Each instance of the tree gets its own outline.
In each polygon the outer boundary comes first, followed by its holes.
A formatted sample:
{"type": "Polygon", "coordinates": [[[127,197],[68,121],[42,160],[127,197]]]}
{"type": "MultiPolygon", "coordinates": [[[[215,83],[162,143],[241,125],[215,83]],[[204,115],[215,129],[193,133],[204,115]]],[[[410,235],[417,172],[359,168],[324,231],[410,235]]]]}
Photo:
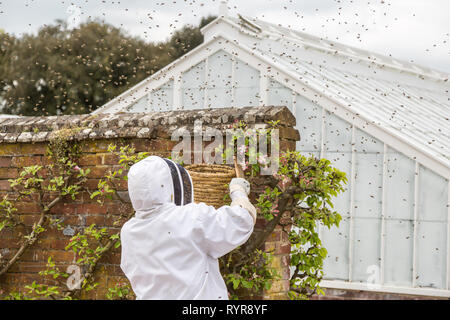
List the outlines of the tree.
{"type": "MultiPolygon", "coordinates": [[[[80,114],[89,113],[192,49],[203,41],[199,27],[187,26],[177,32],[166,42],[148,43],[136,37],[131,37],[116,27],[95,21],[89,21],[80,25],[78,29],[68,30],[65,22],[57,20],[56,24],[42,27],[36,35],[25,35],[19,38],[8,34],[0,34],[0,105],[5,113],[28,115],[80,114]]],[[[210,17],[202,19],[200,27],[214,18],[210,17]]]]}
{"type": "Polygon", "coordinates": [[[174,59],[176,59],[182,56],[203,42],[203,36],[200,31],[201,28],[209,23],[217,17],[211,16],[202,19],[198,27],[188,25],[183,27],[181,30],[176,31],[169,41],[170,53],[174,59]]]}

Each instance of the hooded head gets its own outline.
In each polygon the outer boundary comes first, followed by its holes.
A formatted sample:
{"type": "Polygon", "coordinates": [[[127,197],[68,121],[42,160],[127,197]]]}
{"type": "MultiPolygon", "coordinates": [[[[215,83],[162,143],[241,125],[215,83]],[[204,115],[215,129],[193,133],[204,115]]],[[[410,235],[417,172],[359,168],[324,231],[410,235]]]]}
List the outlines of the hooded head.
{"type": "Polygon", "coordinates": [[[184,205],[193,202],[193,186],[191,178],[188,172],[181,166],[171,160],[155,156],[150,156],[133,165],[128,172],[128,190],[133,207],[135,211],[145,211],[151,209],[156,206],[168,203],[173,203],[178,206],[184,205]]]}

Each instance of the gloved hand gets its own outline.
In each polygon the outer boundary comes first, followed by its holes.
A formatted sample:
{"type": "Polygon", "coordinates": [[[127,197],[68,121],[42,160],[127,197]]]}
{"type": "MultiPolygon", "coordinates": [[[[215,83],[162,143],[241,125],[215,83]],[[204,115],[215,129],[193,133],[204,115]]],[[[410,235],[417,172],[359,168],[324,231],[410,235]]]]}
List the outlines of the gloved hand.
{"type": "Polygon", "coordinates": [[[232,201],[230,206],[234,206],[237,205],[245,209],[249,212],[253,219],[254,225],[256,222],[256,216],[257,214],[256,209],[250,202],[248,198],[250,191],[250,183],[246,180],[242,178],[233,178],[230,183],[229,186],[230,193],[230,197],[232,201]]]}
{"type": "Polygon", "coordinates": [[[235,191],[240,191],[244,193],[245,193],[246,196],[248,196],[250,192],[250,183],[246,180],[243,178],[233,178],[229,184],[230,194],[234,192],[235,191]]]}

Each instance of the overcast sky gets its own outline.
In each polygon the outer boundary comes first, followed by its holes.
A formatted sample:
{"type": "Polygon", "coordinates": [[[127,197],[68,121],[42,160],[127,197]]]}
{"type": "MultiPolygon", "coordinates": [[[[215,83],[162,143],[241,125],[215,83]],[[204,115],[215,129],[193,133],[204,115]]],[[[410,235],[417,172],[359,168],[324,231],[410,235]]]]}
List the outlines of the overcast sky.
{"type": "MultiPolygon", "coordinates": [[[[450,73],[450,0],[388,0],[382,1],[338,0],[231,0],[228,3],[230,15],[236,16],[237,13],[258,18],[298,30],[361,48],[392,56],[400,59],[417,63],[450,73]]],[[[219,0],[200,1],[196,0],[159,0],[155,1],[135,0],[122,1],[100,0],[0,0],[0,29],[18,35],[25,33],[35,33],[43,24],[51,24],[57,19],[64,19],[73,27],[83,20],[97,18],[122,28],[130,34],[139,36],[149,41],[163,40],[170,36],[174,29],[179,28],[186,23],[197,24],[202,16],[218,13],[219,0]]]]}

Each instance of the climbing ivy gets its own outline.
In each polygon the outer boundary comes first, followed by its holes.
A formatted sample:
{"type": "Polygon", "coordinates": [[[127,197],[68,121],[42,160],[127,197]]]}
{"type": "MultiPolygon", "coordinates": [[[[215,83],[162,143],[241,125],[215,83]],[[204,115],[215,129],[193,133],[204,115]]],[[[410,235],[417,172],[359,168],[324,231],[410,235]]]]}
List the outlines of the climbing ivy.
{"type": "Polygon", "coordinates": [[[59,227],[59,220],[52,217],[50,210],[57,204],[69,198],[74,199],[78,195],[87,179],[90,170],[80,170],[75,161],[80,151],[78,145],[68,143],[68,137],[73,134],[72,129],[66,128],[53,132],[47,150],[47,156],[50,161],[48,165],[36,165],[24,167],[17,178],[9,180],[13,195],[5,195],[0,204],[0,231],[6,228],[13,229],[19,237],[20,246],[15,255],[8,260],[0,256],[0,276],[8,271],[38,239],[41,233],[49,227],[59,227]],[[39,216],[31,228],[25,225],[20,219],[19,213],[15,205],[19,202],[25,202],[36,203],[39,208],[39,216]]]}

